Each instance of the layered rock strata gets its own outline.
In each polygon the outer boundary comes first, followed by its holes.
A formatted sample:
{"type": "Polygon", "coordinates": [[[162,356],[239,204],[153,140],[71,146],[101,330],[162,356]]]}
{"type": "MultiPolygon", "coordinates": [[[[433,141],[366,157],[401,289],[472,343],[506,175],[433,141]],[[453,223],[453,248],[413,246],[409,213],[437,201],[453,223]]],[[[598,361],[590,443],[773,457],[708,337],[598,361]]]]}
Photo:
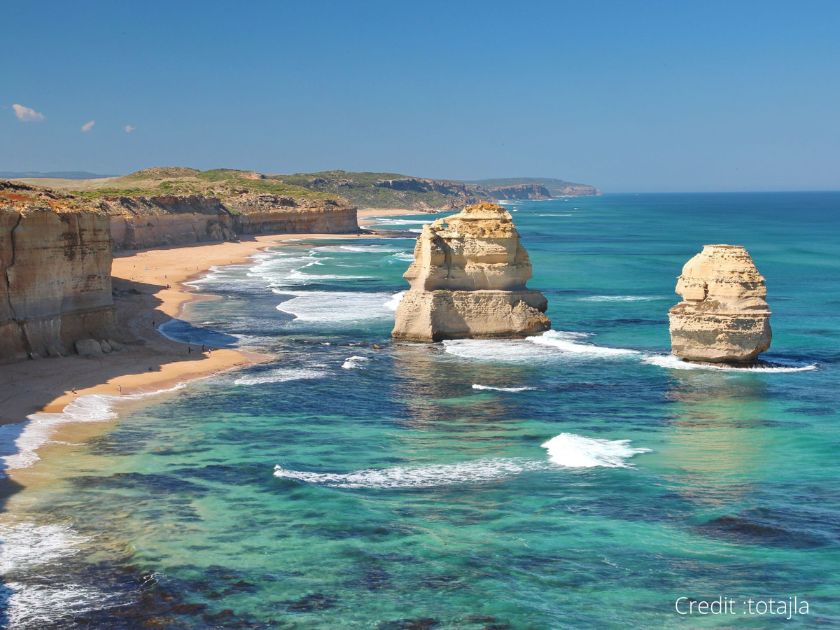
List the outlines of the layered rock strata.
{"type": "Polygon", "coordinates": [[[339,200],[325,199],[298,199],[267,194],[243,193],[235,197],[222,200],[215,197],[200,195],[164,195],[144,197],[119,197],[102,199],[98,206],[110,216],[111,230],[115,250],[126,250],[217,241],[234,240],[241,234],[301,233],[350,233],[359,231],[356,208],[339,200]]]}
{"type": "Polygon", "coordinates": [[[765,282],[745,248],[739,245],[704,245],[703,250],[686,263],[676,284],[676,291],[684,300],[670,309],[669,314],[672,351],[674,355],[690,361],[743,364],[753,362],[760,353],[768,349],[771,342],[770,311],[767,303],[765,282]]]}
{"type": "Polygon", "coordinates": [[[76,341],[93,337],[103,339],[113,335],[114,322],[111,279],[111,246],[108,214],[86,207],[69,197],[6,182],[0,182],[0,361],[32,357],[61,355],[71,351],[76,341]]]}
{"type": "Polygon", "coordinates": [[[550,322],[546,316],[547,300],[540,291],[526,289],[526,282],[531,276],[531,265],[509,213],[496,204],[482,203],[465,208],[462,212],[425,226],[415,245],[414,260],[404,275],[410,284],[397,309],[393,338],[422,341],[477,337],[518,337],[538,333],[550,328],[550,322]]]}

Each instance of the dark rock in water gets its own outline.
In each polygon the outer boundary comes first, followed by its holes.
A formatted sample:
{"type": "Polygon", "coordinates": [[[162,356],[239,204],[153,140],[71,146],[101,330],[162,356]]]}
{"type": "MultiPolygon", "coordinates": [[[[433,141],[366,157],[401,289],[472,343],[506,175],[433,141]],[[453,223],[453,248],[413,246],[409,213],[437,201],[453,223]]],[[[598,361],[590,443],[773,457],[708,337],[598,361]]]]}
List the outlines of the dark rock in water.
{"type": "MultiPolygon", "coordinates": [[[[808,525],[808,518],[798,514],[779,513],[760,508],[735,515],[725,515],[714,519],[699,526],[700,531],[707,535],[728,539],[739,543],[778,546],[793,548],[815,548],[831,544],[831,540],[820,532],[813,531],[808,525]]],[[[833,536],[835,540],[839,537],[833,536]]]]}
{"type": "Polygon", "coordinates": [[[286,602],[287,609],[292,612],[311,612],[333,608],[336,604],[338,598],[321,593],[314,593],[302,597],[297,600],[286,602]]]}
{"type": "Polygon", "coordinates": [[[377,626],[379,630],[426,630],[440,626],[440,621],[433,618],[417,618],[415,619],[402,619],[383,622],[377,626]]]}

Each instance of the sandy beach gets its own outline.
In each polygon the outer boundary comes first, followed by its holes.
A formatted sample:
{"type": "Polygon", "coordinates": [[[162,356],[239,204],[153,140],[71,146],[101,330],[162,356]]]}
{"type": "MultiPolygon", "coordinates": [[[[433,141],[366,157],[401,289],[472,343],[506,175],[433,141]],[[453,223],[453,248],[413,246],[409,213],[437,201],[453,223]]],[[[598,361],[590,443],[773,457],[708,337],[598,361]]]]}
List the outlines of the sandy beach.
{"type": "MultiPolygon", "coordinates": [[[[207,351],[168,339],[158,332],[157,327],[170,319],[179,317],[185,305],[192,300],[208,299],[184,284],[215,266],[243,263],[263,249],[290,241],[312,238],[356,238],[377,234],[291,234],[256,236],[237,241],[127,252],[114,258],[112,269],[116,317],[126,348],[96,359],[73,356],[0,365],[0,424],[23,422],[32,413],[40,411],[58,413],[78,397],[93,394],[121,396],[165,390],[180,383],[272,359],[268,356],[234,349],[219,349],[207,351]]],[[[369,217],[411,214],[415,211],[395,209],[361,209],[358,214],[362,227],[369,217]]],[[[90,429],[77,429],[78,425],[70,424],[61,428],[61,439],[84,437],[90,429]]]]}

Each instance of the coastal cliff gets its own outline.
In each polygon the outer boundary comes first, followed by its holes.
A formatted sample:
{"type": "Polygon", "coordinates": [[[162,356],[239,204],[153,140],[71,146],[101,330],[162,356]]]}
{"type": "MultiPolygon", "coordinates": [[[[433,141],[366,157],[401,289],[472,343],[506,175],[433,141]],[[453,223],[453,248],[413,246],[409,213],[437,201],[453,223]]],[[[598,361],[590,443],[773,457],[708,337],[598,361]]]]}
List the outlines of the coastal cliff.
{"type": "Polygon", "coordinates": [[[108,214],[88,206],[71,197],[8,182],[0,182],[0,362],[28,357],[57,356],[70,352],[77,341],[92,338],[103,339],[113,335],[114,322],[111,277],[112,257],[108,214]]]}
{"type": "Polygon", "coordinates": [[[547,302],[541,292],[525,288],[531,274],[531,265],[527,252],[521,244],[510,214],[496,204],[482,203],[465,208],[462,212],[426,225],[415,246],[414,260],[404,275],[411,285],[399,303],[393,335],[397,339],[432,341],[455,338],[524,336],[544,331],[551,326],[545,314],[547,302]]]}
{"type": "Polygon", "coordinates": [[[765,282],[745,247],[734,245],[704,245],[704,249],[685,264],[677,282],[676,291],[684,300],[669,310],[670,330],[673,354],[686,360],[719,363],[748,363],[754,361],[758,354],[768,349],[771,343],[770,312],[766,299],[765,282]]]}
{"type": "Polygon", "coordinates": [[[256,172],[227,169],[204,171],[183,167],[153,167],[121,177],[80,180],[43,179],[26,181],[48,189],[58,189],[87,202],[110,217],[111,232],[115,251],[231,240],[242,234],[300,233],[353,233],[359,230],[354,206],[341,197],[285,183],[256,172]]]}
{"type": "Polygon", "coordinates": [[[459,209],[471,204],[500,199],[545,199],[564,196],[580,196],[600,194],[597,187],[549,178],[512,178],[472,181],[457,181],[416,177],[392,173],[355,172],[339,170],[310,173],[300,173],[292,175],[270,175],[271,179],[306,188],[313,191],[341,196],[359,207],[394,208],[403,208],[421,211],[435,211],[459,209]]]}

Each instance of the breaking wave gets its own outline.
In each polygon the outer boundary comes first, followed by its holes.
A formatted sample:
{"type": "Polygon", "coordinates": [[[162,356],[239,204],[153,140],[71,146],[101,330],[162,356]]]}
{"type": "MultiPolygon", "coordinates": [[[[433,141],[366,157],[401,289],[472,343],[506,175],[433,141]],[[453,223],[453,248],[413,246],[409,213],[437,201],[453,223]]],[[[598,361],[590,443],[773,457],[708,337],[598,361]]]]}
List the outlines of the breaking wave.
{"type": "Polygon", "coordinates": [[[575,468],[607,467],[611,468],[628,467],[627,460],[638,454],[650,452],[648,448],[634,448],[630,446],[630,440],[611,440],[585,437],[570,433],[562,433],[540,445],[547,449],[549,458],[553,464],[564,467],[575,468]]]}
{"type": "Polygon", "coordinates": [[[346,358],[342,365],[341,364],[342,369],[355,369],[362,368],[364,363],[368,362],[370,359],[367,357],[356,355],[346,358]]]}
{"type": "Polygon", "coordinates": [[[64,424],[80,422],[101,422],[115,419],[117,415],[113,408],[115,404],[121,401],[137,400],[174,391],[183,388],[183,383],[170,388],[146,393],[119,396],[100,394],[93,394],[80,396],[66,405],[63,411],[54,413],[48,412],[39,412],[29,415],[27,422],[7,424],[0,426],[0,459],[2,470],[28,468],[40,459],[36,451],[47,442],[56,428],[64,424]]]}
{"type": "Polygon", "coordinates": [[[427,488],[463,484],[485,483],[522,473],[528,470],[537,470],[545,467],[545,463],[523,459],[504,459],[498,458],[451,464],[436,464],[424,466],[402,466],[380,469],[368,469],[345,473],[323,473],[289,470],[275,465],[274,477],[293,479],[311,484],[342,488],[361,488],[376,489],[399,488],[427,488]]]}
{"type": "Polygon", "coordinates": [[[234,381],[234,385],[244,386],[284,382],[298,380],[318,379],[327,376],[327,372],[323,370],[302,368],[276,368],[268,371],[246,376],[241,376],[234,381]]]}
{"type": "Polygon", "coordinates": [[[531,471],[545,471],[556,467],[571,468],[590,468],[594,467],[621,468],[630,467],[626,460],[650,449],[630,447],[630,440],[610,440],[589,438],[569,433],[562,433],[540,445],[548,451],[548,461],[522,458],[496,458],[449,464],[433,464],[422,466],[398,466],[380,469],[365,469],[348,473],[324,473],[286,469],[279,465],[274,468],[274,477],[295,480],[311,484],[339,488],[368,489],[427,488],[466,484],[478,484],[496,481],[531,471]]]}
{"type": "Polygon", "coordinates": [[[731,372],[789,373],[810,371],[818,369],[817,364],[797,363],[785,360],[760,361],[755,364],[743,367],[708,363],[694,363],[683,360],[671,354],[651,355],[641,359],[645,363],[669,369],[692,370],[709,370],[731,372]]]}
{"type": "Polygon", "coordinates": [[[278,290],[277,293],[295,296],[291,299],[283,302],[276,307],[279,311],[294,315],[300,322],[345,323],[375,319],[384,319],[392,317],[392,311],[386,306],[393,298],[392,294],[384,293],[337,292],[321,291],[286,291],[278,290]]]}
{"type": "Polygon", "coordinates": [[[445,351],[461,358],[490,361],[523,362],[538,360],[549,360],[561,358],[608,358],[638,355],[638,351],[627,349],[600,346],[582,341],[591,336],[587,333],[558,331],[550,330],[541,335],[528,337],[524,340],[505,340],[481,339],[447,340],[443,342],[445,351]]]}
{"type": "Polygon", "coordinates": [[[527,340],[535,344],[549,346],[566,353],[583,354],[588,354],[596,356],[612,356],[633,355],[640,354],[634,350],[601,346],[588,343],[583,343],[579,341],[591,336],[587,333],[568,332],[549,330],[539,336],[528,337],[527,340]]]}
{"type": "Polygon", "coordinates": [[[471,389],[480,390],[484,390],[506,392],[513,392],[511,393],[534,390],[537,388],[527,386],[517,387],[502,387],[490,386],[478,384],[473,384],[471,389]]]}
{"type": "Polygon", "coordinates": [[[629,295],[593,295],[579,298],[580,301],[605,302],[625,302],[648,301],[652,301],[662,299],[661,297],[651,296],[629,295]]]}

